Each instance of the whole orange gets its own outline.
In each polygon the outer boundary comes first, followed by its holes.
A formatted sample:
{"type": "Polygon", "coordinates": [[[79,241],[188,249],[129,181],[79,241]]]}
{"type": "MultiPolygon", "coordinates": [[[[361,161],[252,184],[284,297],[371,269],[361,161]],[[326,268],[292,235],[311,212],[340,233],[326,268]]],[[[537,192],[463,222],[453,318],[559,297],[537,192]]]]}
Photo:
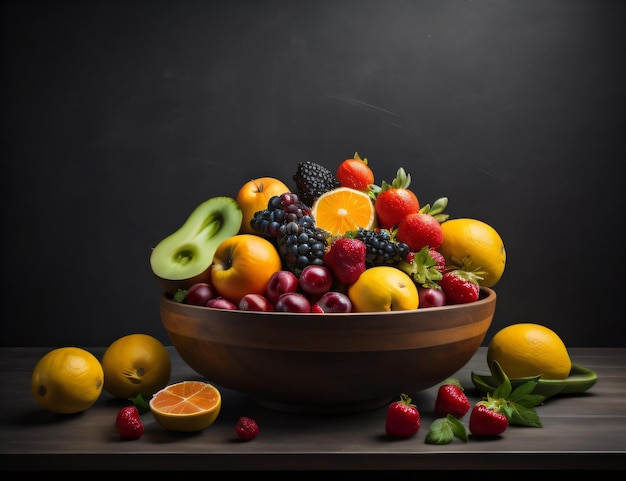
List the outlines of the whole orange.
{"type": "Polygon", "coordinates": [[[263,294],[270,279],[274,273],[280,270],[282,266],[280,256],[273,243],[266,239],[257,235],[249,234],[238,234],[222,242],[215,252],[211,269],[211,282],[217,291],[219,295],[238,305],[242,297],[247,294],[263,294]]]}
{"type": "Polygon", "coordinates": [[[239,233],[257,234],[251,226],[250,222],[256,212],[266,209],[268,206],[268,202],[271,197],[290,191],[286,184],[274,177],[260,177],[247,182],[239,189],[236,200],[242,211],[243,215],[239,233]]]}
{"type": "Polygon", "coordinates": [[[31,378],[31,388],[34,399],[43,408],[53,413],[62,414],[70,414],[84,411],[92,406],[98,399],[103,388],[104,376],[102,365],[94,355],[85,349],[74,347],[61,347],[51,350],[39,360],[33,370],[31,378]]]}
{"type": "Polygon", "coordinates": [[[168,384],[171,374],[171,359],[168,351],[164,345],[156,338],[147,334],[133,333],[119,338],[109,345],[103,355],[101,362],[104,373],[104,390],[116,398],[128,399],[140,393],[144,398],[148,398],[168,384]]]}

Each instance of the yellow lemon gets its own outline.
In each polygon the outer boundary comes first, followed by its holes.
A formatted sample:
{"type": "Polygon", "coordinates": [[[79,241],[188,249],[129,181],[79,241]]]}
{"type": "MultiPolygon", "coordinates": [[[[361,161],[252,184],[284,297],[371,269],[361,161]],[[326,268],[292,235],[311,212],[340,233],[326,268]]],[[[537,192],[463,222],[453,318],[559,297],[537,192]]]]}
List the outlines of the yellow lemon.
{"type": "Polygon", "coordinates": [[[490,225],[482,221],[469,218],[458,218],[445,221],[441,225],[443,237],[443,241],[437,250],[445,257],[447,265],[454,265],[463,268],[462,263],[466,262],[465,270],[471,270],[478,271],[483,279],[479,284],[485,287],[492,287],[499,281],[504,272],[506,261],[506,253],[503,241],[498,232],[490,225]]]}
{"type": "Polygon", "coordinates": [[[149,402],[151,411],[156,421],[162,426],[171,431],[193,432],[201,430],[211,425],[218,417],[221,407],[221,395],[218,389],[212,385],[201,381],[185,381],[172,384],[155,393],[149,402]]]}
{"type": "Polygon", "coordinates": [[[89,352],[83,349],[75,347],[62,347],[50,351],[37,362],[32,373],[31,382],[31,390],[35,400],[43,408],[53,413],[62,414],[68,414],[81,412],[92,406],[98,399],[103,388],[104,376],[103,369],[97,358],[89,352]]]}
{"type": "Polygon", "coordinates": [[[487,358],[488,365],[491,366],[494,360],[498,362],[508,377],[512,379],[525,377],[540,376],[544,379],[561,380],[568,377],[572,368],[571,360],[566,347],[561,338],[552,330],[542,325],[533,323],[518,323],[506,327],[497,332],[488,345],[487,358]]]}
{"type": "Polygon", "coordinates": [[[419,302],[417,287],[408,274],[394,267],[388,266],[376,266],[365,270],[354,283],[348,287],[348,295],[353,305],[353,312],[379,312],[417,309],[419,302]]]}
{"type": "Polygon", "coordinates": [[[170,379],[171,373],[171,361],[169,353],[165,347],[158,339],[146,334],[135,333],[124,336],[113,342],[105,351],[101,360],[104,373],[104,390],[113,396],[122,399],[128,399],[140,394],[145,398],[149,398],[157,391],[166,386],[170,379]]]}
{"type": "Polygon", "coordinates": [[[359,227],[369,230],[376,224],[376,214],[373,201],[365,192],[347,187],[340,187],[324,193],[313,204],[311,212],[315,220],[316,226],[321,228],[333,235],[343,235],[348,231],[356,231],[359,227]]]}

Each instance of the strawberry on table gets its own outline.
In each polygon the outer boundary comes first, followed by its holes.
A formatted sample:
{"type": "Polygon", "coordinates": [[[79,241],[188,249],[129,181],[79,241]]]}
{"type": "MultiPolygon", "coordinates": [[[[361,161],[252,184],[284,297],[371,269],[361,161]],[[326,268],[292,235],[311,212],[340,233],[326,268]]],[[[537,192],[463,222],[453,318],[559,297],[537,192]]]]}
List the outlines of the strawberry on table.
{"type": "Polygon", "coordinates": [[[394,437],[407,438],[415,435],[418,431],[421,425],[420,418],[420,414],[415,404],[412,404],[412,399],[406,394],[402,393],[399,400],[391,403],[388,407],[386,415],[386,423],[385,428],[387,436],[394,437]]]}
{"type": "Polygon", "coordinates": [[[244,416],[238,417],[235,427],[235,431],[238,437],[244,441],[248,441],[254,439],[258,435],[259,431],[258,425],[254,419],[244,416]]]}
{"type": "Polygon", "coordinates": [[[439,386],[435,406],[435,413],[441,416],[445,416],[449,414],[457,418],[461,418],[469,411],[470,403],[466,395],[460,382],[457,379],[451,378],[446,380],[439,386]]]}
{"type": "Polygon", "coordinates": [[[140,420],[139,412],[136,406],[132,406],[126,406],[119,411],[116,418],[116,429],[122,439],[138,439],[144,434],[144,427],[140,420]]]}
{"type": "Polygon", "coordinates": [[[505,402],[501,399],[494,399],[489,396],[489,399],[480,401],[475,404],[470,414],[469,427],[471,434],[478,436],[496,436],[501,434],[508,428],[508,418],[504,413],[503,415],[505,402]]]}

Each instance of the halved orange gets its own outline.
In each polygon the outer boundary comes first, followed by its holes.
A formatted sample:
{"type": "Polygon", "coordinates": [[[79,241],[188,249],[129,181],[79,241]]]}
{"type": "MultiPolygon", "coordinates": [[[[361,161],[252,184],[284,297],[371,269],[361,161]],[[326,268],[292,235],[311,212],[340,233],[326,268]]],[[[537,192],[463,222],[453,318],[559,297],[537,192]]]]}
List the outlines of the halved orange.
{"type": "Polygon", "coordinates": [[[181,381],[167,386],[153,395],[149,402],[150,409],[156,421],[162,426],[169,430],[186,432],[199,431],[211,425],[218,417],[221,407],[222,401],[220,392],[216,387],[208,383],[200,381],[181,381]]]}
{"type": "Polygon", "coordinates": [[[348,231],[354,231],[360,227],[369,230],[374,227],[376,220],[376,215],[373,201],[367,193],[348,187],[340,187],[324,193],[316,199],[312,207],[312,212],[316,226],[321,228],[333,235],[343,235],[348,231]]]}

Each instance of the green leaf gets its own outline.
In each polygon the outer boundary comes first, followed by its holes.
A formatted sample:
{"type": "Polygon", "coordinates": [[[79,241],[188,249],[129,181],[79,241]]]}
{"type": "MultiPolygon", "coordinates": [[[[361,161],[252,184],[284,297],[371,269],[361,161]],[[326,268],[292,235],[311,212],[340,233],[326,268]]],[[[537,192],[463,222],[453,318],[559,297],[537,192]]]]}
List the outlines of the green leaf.
{"type": "Polygon", "coordinates": [[[446,417],[438,418],[431,424],[427,433],[425,440],[426,444],[431,444],[442,445],[451,443],[455,436],[456,437],[467,443],[467,432],[463,423],[452,415],[448,414],[446,417]]]}
{"type": "Polygon", "coordinates": [[[174,293],[173,299],[177,302],[182,303],[185,299],[187,292],[187,290],[180,289],[179,288],[175,294],[174,293]]]}
{"type": "Polygon", "coordinates": [[[138,394],[134,397],[129,398],[129,399],[137,408],[140,414],[146,413],[146,412],[150,411],[150,407],[148,402],[145,400],[141,394],[138,394]]]}
{"type": "Polygon", "coordinates": [[[492,395],[487,394],[487,399],[495,405],[499,404],[503,412],[506,416],[510,425],[514,425],[534,427],[543,427],[538,415],[534,408],[545,400],[545,396],[533,394],[532,393],[538,383],[538,379],[532,379],[518,386],[513,390],[510,380],[498,362],[493,361],[491,368],[493,378],[501,382],[494,390],[492,395]]]}
{"type": "Polygon", "coordinates": [[[542,427],[542,424],[536,411],[534,408],[527,408],[519,404],[509,402],[508,406],[511,411],[506,414],[510,425],[534,427],[542,427]]]}

